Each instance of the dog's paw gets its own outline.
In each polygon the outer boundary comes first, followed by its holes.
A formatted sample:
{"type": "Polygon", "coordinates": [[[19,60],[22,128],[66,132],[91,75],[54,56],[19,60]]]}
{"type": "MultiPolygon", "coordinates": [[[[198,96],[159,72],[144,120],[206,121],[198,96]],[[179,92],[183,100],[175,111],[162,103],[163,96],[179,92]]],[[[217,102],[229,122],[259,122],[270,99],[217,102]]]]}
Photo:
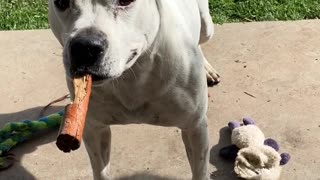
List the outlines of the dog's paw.
{"type": "Polygon", "coordinates": [[[205,66],[206,73],[207,79],[207,84],[210,88],[211,87],[219,83],[220,81],[220,76],[218,72],[206,61],[205,66]]]}

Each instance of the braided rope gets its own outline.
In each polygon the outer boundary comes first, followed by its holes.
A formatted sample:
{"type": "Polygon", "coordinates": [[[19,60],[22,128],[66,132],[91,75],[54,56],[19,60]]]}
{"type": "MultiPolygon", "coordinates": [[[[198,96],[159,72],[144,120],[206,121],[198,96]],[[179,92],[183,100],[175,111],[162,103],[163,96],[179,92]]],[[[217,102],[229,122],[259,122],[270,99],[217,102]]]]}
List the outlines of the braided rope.
{"type": "Polygon", "coordinates": [[[39,120],[35,120],[33,121],[27,120],[20,122],[11,122],[4,125],[0,130],[0,170],[8,168],[11,164],[7,162],[8,160],[13,159],[6,156],[6,154],[14,147],[18,144],[23,142],[29,139],[35,134],[41,131],[49,129],[54,129],[60,126],[61,121],[64,113],[62,110],[61,112],[55,113],[45,117],[40,118],[39,120]]]}

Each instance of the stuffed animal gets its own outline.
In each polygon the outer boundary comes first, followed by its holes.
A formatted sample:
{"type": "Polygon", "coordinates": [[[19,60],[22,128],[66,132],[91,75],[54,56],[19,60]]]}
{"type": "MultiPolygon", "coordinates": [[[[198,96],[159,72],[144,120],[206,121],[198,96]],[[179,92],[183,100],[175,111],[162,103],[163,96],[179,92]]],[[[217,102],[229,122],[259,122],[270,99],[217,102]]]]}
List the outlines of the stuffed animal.
{"type": "Polygon", "coordinates": [[[239,123],[241,122],[233,121],[228,124],[229,128],[232,130],[231,139],[232,145],[222,148],[219,155],[224,158],[231,160],[235,160],[235,165],[234,170],[237,175],[242,178],[250,180],[276,180],[280,178],[281,170],[281,166],[287,164],[290,159],[290,155],[287,153],[278,154],[279,146],[275,140],[271,139],[266,139],[262,131],[257,127],[252,119],[248,118],[243,118],[243,126],[239,123]]]}

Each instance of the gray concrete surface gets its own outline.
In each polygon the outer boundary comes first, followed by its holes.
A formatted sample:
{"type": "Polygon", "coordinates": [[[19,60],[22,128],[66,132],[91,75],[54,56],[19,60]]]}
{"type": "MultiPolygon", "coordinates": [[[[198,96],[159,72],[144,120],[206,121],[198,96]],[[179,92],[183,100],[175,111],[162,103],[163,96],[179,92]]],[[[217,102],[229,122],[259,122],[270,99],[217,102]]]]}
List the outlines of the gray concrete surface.
{"type": "MultiPolygon", "coordinates": [[[[232,163],[226,162],[218,157],[218,152],[220,148],[230,143],[229,132],[224,128],[229,121],[234,119],[238,120],[245,116],[252,116],[267,136],[274,138],[278,141],[281,147],[281,152],[289,152],[292,156],[291,162],[283,168],[282,180],[320,180],[320,174],[320,67],[320,20],[311,21],[247,23],[216,25],[216,35],[210,43],[204,46],[205,52],[209,60],[221,74],[222,78],[221,84],[209,90],[211,95],[208,114],[211,146],[210,170],[213,174],[212,179],[223,180],[236,179],[232,172],[232,163]],[[255,97],[248,96],[245,92],[254,95],[255,97]]],[[[64,80],[64,72],[61,60],[61,48],[48,29],[38,31],[0,32],[0,95],[1,99],[0,108],[0,123],[1,127],[5,122],[37,118],[42,107],[52,100],[65,95],[67,91],[64,80]]],[[[113,126],[113,130],[111,166],[113,178],[119,180],[140,179],[190,179],[191,175],[179,131],[174,128],[165,128],[142,125],[131,125],[129,126],[113,126]]],[[[55,145],[56,130],[35,138],[14,149],[17,161],[11,169],[0,172],[0,179],[18,180],[23,179],[58,180],[86,180],[92,178],[91,171],[87,155],[83,146],[77,151],[70,154],[64,154],[57,149],[55,145]]],[[[62,102],[49,109],[48,113],[60,111],[67,102],[62,102]]]]}

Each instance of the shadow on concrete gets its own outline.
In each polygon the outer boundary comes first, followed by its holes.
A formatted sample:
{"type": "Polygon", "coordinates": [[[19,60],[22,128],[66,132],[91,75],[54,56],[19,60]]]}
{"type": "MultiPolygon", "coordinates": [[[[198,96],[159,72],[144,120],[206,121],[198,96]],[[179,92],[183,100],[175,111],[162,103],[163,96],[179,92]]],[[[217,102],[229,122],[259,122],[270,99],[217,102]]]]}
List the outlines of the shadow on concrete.
{"type": "MultiPolygon", "coordinates": [[[[50,130],[45,132],[39,133],[39,135],[21,144],[16,147],[10,152],[14,154],[15,162],[12,167],[6,170],[0,172],[0,179],[21,180],[19,179],[28,180],[36,180],[37,178],[35,177],[22,166],[20,162],[24,155],[31,153],[36,150],[38,146],[49,143],[55,141],[57,134],[57,130],[50,130]]],[[[0,114],[0,127],[3,127],[4,124],[10,122],[18,122],[26,119],[33,120],[38,119],[40,113],[43,107],[37,107],[18,112],[7,114],[0,114]]],[[[54,107],[49,107],[46,111],[44,115],[48,115],[63,110],[63,106],[52,106],[54,107]]]]}
{"type": "Polygon", "coordinates": [[[229,128],[225,127],[221,129],[220,128],[219,135],[220,138],[218,144],[212,147],[210,151],[210,163],[214,166],[215,166],[217,170],[211,173],[211,179],[216,180],[239,180],[233,172],[234,163],[230,161],[225,160],[220,157],[219,154],[220,149],[231,144],[231,132],[229,128]]]}
{"type": "Polygon", "coordinates": [[[121,177],[119,178],[115,178],[115,180],[177,180],[177,178],[173,178],[160,176],[156,175],[149,174],[145,172],[142,172],[138,173],[134,175],[121,177]]]}

